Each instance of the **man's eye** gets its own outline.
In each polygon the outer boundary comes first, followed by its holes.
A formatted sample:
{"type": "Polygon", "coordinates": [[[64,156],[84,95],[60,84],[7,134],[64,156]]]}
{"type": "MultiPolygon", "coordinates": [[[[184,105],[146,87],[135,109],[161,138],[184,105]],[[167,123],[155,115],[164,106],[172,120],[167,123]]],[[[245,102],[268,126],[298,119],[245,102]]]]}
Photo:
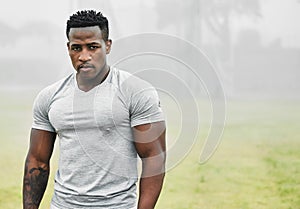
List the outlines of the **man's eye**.
{"type": "Polygon", "coordinates": [[[71,47],[72,51],[80,51],[82,49],[79,47],[72,47],[72,49],[71,47]]]}
{"type": "Polygon", "coordinates": [[[89,46],[89,49],[94,50],[98,48],[98,46],[89,46]]]}

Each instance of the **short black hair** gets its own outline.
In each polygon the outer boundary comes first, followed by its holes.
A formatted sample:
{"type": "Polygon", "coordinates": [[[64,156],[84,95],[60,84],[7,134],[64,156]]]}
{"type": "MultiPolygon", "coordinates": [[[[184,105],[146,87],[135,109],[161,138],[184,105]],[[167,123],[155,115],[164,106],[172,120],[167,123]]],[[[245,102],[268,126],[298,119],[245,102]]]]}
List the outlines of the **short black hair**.
{"type": "Polygon", "coordinates": [[[68,21],[67,22],[66,33],[68,40],[69,38],[69,33],[71,28],[89,27],[92,26],[99,26],[100,29],[102,33],[102,37],[104,41],[108,40],[109,33],[108,22],[107,18],[100,12],[96,12],[95,10],[84,10],[82,11],[78,11],[72,15],[70,17],[68,21]]]}

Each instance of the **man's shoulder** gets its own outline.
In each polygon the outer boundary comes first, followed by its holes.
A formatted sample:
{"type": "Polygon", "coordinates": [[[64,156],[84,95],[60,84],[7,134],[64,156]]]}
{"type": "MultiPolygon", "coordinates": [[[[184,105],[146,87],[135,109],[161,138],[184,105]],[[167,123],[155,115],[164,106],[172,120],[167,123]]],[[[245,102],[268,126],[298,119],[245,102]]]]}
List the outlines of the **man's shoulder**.
{"type": "Polygon", "coordinates": [[[71,75],[66,76],[63,78],[43,88],[39,93],[37,97],[41,97],[45,98],[50,99],[56,94],[60,91],[65,87],[69,85],[70,85],[70,83],[73,79],[74,78],[74,74],[69,74],[71,75]]]}
{"type": "Polygon", "coordinates": [[[149,88],[153,89],[153,87],[149,82],[144,79],[139,77],[137,74],[133,74],[121,69],[113,68],[113,80],[112,82],[120,88],[120,89],[134,91],[134,92],[147,89],[149,88]]]}

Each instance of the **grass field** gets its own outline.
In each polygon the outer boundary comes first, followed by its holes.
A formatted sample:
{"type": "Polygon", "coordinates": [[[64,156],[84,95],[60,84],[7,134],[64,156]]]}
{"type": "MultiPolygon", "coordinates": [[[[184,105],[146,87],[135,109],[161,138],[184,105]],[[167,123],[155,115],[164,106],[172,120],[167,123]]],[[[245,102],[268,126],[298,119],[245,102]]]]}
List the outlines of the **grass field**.
{"type": "MultiPolygon", "coordinates": [[[[300,101],[229,101],[228,105],[226,126],[221,143],[213,157],[206,164],[198,164],[200,153],[204,140],[199,140],[185,159],[177,166],[167,173],[164,187],[161,196],[157,205],[157,209],[300,209],[300,101]]],[[[31,123],[31,110],[34,94],[22,93],[1,93],[1,103],[0,109],[1,115],[0,180],[0,209],[16,209],[21,208],[21,192],[24,160],[28,147],[29,130],[31,123]]],[[[53,187],[53,173],[52,171],[49,183],[41,208],[48,209],[53,187]]],[[[53,171],[56,166],[57,156],[57,151],[53,158],[53,171]]]]}

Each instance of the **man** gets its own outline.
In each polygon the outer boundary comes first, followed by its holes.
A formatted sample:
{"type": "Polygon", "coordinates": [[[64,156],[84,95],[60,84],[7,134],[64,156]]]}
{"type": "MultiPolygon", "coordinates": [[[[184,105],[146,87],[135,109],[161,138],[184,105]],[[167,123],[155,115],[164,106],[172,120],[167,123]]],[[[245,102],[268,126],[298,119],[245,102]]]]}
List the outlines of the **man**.
{"type": "Polygon", "coordinates": [[[55,177],[54,193],[51,204],[51,208],[56,209],[94,208],[117,209],[129,209],[133,208],[144,209],[153,209],[159,196],[163,184],[165,160],[165,125],[157,94],[153,87],[146,82],[125,72],[109,66],[106,61],[106,55],[110,53],[112,42],[109,38],[108,20],[100,13],[91,10],[89,11],[80,11],[72,15],[67,22],[66,32],[68,39],[67,47],[72,64],[76,72],[46,88],[41,91],[34,102],[33,115],[33,123],[30,138],[30,145],[25,164],[23,191],[23,209],[29,209],[38,208],[46,188],[49,174],[49,163],[56,137],[59,137],[60,155],[58,170],[55,177]],[[141,157],[142,167],[138,199],[136,194],[137,170],[137,155],[141,157]]]}

